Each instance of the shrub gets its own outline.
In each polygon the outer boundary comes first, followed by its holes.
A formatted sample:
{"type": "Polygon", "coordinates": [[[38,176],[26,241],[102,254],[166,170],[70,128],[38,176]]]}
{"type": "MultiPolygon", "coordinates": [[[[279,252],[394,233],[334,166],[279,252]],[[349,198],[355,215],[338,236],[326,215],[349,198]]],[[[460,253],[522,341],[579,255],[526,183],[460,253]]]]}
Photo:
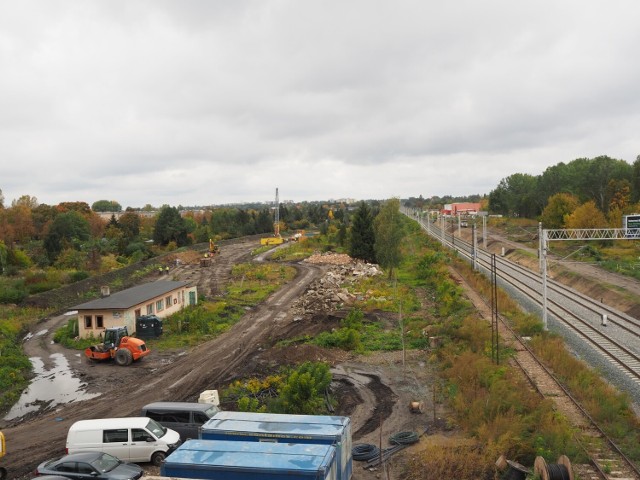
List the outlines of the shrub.
{"type": "Polygon", "coordinates": [[[18,304],[22,302],[28,295],[27,291],[22,280],[12,282],[1,282],[5,284],[0,289],[0,303],[5,304],[18,304]]]}
{"type": "Polygon", "coordinates": [[[80,271],[75,271],[70,273],[69,278],[70,283],[74,283],[85,279],[89,277],[89,273],[83,270],[78,270],[80,271]]]}

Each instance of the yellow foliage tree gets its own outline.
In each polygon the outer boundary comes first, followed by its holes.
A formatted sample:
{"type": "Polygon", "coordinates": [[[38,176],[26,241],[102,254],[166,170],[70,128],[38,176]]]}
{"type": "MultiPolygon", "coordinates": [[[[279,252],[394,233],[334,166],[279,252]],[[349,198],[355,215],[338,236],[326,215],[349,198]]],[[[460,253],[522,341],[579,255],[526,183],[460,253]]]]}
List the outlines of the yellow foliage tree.
{"type": "Polygon", "coordinates": [[[599,210],[594,201],[588,201],[575,209],[574,212],[566,216],[565,221],[565,227],[571,229],[584,229],[607,228],[608,224],[607,220],[604,214],[599,210]]]}

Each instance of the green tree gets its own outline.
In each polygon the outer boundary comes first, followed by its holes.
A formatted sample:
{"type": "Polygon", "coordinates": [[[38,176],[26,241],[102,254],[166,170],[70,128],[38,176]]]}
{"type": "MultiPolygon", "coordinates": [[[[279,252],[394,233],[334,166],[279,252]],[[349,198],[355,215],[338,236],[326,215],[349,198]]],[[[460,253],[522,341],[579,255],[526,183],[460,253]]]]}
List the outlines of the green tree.
{"type": "Polygon", "coordinates": [[[381,267],[388,270],[389,279],[393,276],[393,273],[400,263],[401,259],[400,244],[404,235],[401,219],[401,215],[399,211],[400,203],[399,199],[394,198],[385,202],[374,221],[375,242],[374,246],[376,258],[381,267]]]}
{"type": "Polygon", "coordinates": [[[324,393],[330,384],[332,377],[328,365],[323,363],[318,363],[306,362],[290,375],[280,393],[278,402],[283,413],[294,414],[317,414],[325,410],[325,406],[324,393]]]}
{"type": "Polygon", "coordinates": [[[631,187],[631,199],[632,203],[640,202],[640,155],[638,155],[632,166],[631,187]]]}
{"type": "Polygon", "coordinates": [[[272,217],[270,213],[267,209],[263,209],[259,211],[259,212],[256,218],[255,225],[256,233],[264,233],[273,232],[273,221],[272,217]]]}
{"type": "Polygon", "coordinates": [[[122,215],[118,221],[118,226],[127,240],[130,241],[136,240],[140,233],[141,220],[139,215],[133,212],[127,211],[122,215]]]}
{"type": "Polygon", "coordinates": [[[531,175],[517,173],[501,180],[497,188],[490,193],[489,198],[489,204],[491,212],[500,213],[506,215],[513,215],[528,218],[532,218],[539,214],[542,208],[538,202],[536,193],[538,184],[537,178],[531,175]]]}
{"type": "Polygon", "coordinates": [[[122,206],[117,202],[113,200],[98,200],[92,204],[91,209],[95,212],[122,212],[122,206]]]}
{"type": "Polygon", "coordinates": [[[350,233],[350,252],[351,257],[363,260],[370,263],[375,263],[376,259],[375,254],[375,236],[373,224],[373,218],[369,207],[363,200],[354,215],[350,233]]]}
{"type": "Polygon", "coordinates": [[[588,172],[582,178],[582,189],[587,199],[591,199],[595,201],[596,205],[602,212],[607,213],[609,208],[611,199],[609,196],[611,192],[608,187],[611,180],[620,180],[632,178],[633,168],[622,160],[618,160],[605,156],[600,156],[589,161],[588,172]]]}
{"type": "Polygon", "coordinates": [[[153,241],[158,245],[166,245],[173,241],[179,247],[184,246],[188,244],[188,234],[187,224],[181,216],[177,208],[166,205],[161,208],[157,218],[153,233],[153,241]]]}
{"type": "Polygon", "coordinates": [[[88,221],[81,214],[72,210],[67,212],[59,214],[53,221],[47,235],[44,240],[44,244],[49,260],[53,262],[64,248],[72,247],[79,248],[81,243],[90,239],[90,229],[88,221]]]}
{"type": "Polygon", "coordinates": [[[547,205],[543,211],[540,219],[544,228],[551,228],[553,229],[564,228],[565,224],[565,217],[570,214],[578,207],[579,203],[578,199],[573,195],[566,193],[557,193],[549,198],[547,205]]]}

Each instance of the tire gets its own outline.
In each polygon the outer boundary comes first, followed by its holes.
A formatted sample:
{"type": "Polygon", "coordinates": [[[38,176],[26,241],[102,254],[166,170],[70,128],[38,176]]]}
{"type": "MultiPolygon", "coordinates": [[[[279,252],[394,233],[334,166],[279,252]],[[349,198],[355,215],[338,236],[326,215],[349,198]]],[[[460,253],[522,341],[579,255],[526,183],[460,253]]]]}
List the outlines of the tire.
{"type": "Polygon", "coordinates": [[[1,467],[0,468],[0,480],[5,480],[7,477],[7,470],[5,468],[1,467]]]}
{"type": "Polygon", "coordinates": [[[132,362],[132,354],[128,349],[124,348],[122,348],[117,351],[115,355],[115,361],[118,365],[123,366],[127,366],[131,364],[132,362]]]}
{"type": "Polygon", "coordinates": [[[165,457],[166,457],[165,452],[156,452],[152,455],[151,459],[151,463],[155,466],[160,466],[164,463],[165,457]]]}

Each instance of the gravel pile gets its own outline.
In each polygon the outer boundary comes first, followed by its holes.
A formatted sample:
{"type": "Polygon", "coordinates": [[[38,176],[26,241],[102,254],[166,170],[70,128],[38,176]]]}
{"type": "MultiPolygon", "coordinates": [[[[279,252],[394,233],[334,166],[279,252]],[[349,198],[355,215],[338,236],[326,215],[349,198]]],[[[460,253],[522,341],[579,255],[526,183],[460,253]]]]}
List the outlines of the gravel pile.
{"type": "Polygon", "coordinates": [[[357,299],[362,299],[349,292],[345,286],[351,284],[364,277],[382,275],[382,271],[377,265],[355,260],[345,254],[328,253],[328,254],[317,254],[305,260],[311,263],[324,263],[330,265],[326,273],[319,279],[315,281],[309,286],[304,295],[295,302],[292,308],[294,315],[324,312],[332,312],[352,303],[357,299]]]}
{"type": "Polygon", "coordinates": [[[349,255],[345,254],[341,254],[330,252],[324,253],[316,253],[309,257],[303,261],[308,262],[314,264],[322,264],[341,265],[345,265],[353,262],[353,259],[349,255]]]}

